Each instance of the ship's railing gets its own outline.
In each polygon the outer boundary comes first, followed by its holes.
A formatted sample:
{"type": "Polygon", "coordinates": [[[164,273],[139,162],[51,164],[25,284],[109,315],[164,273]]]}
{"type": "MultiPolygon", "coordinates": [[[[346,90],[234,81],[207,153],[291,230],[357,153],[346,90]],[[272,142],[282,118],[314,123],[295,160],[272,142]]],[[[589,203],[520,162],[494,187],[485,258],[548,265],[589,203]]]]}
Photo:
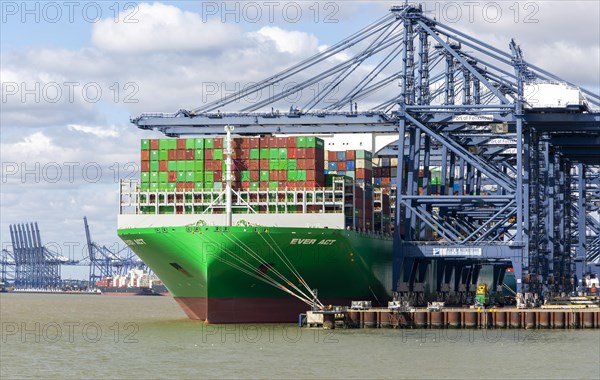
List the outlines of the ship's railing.
{"type": "MultiPolygon", "coordinates": [[[[321,188],[293,188],[235,190],[232,195],[232,214],[290,214],[299,213],[344,214],[346,228],[357,231],[389,233],[393,230],[389,203],[383,203],[382,189],[372,189],[375,198],[369,200],[358,197],[356,181],[342,177],[335,177],[330,186],[321,188]]],[[[169,214],[226,214],[225,192],[221,189],[187,190],[142,190],[138,179],[127,179],[120,182],[120,214],[150,215],[169,214]]]]}
{"type": "MultiPolygon", "coordinates": [[[[331,187],[294,189],[287,188],[277,189],[235,190],[233,194],[232,213],[239,213],[344,213],[345,197],[343,182],[335,180],[331,187]]],[[[120,214],[188,214],[225,213],[225,200],[224,191],[220,189],[196,190],[140,190],[140,181],[133,179],[121,180],[120,189],[120,214]]]]}

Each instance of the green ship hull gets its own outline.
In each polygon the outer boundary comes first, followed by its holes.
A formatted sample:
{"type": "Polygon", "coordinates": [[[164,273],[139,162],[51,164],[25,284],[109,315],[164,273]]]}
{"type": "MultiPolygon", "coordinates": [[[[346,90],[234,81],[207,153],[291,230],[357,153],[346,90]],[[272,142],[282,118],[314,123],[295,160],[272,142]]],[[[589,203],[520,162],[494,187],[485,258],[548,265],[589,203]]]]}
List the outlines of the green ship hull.
{"type": "Polygon", "coordinates": [[[311,289],[317,289],[319,300],[325,304],[349,305],[351,300],[371,300],[374,306],[386,306],[391,297],[392,281],[392,239],[386,236],[332,228],[256,227],[175,226],[171,227],[120,228],[118,232],[120,237],[159,277],[189,317],[215,323],[295,322],[299,313],[309,310],[309,305],[276,286],[265,282],[269,279],[276,279],[280,285],[290,288],[296,286],[305,292],[307,300],[311,297],[294,274],[294,269],[311,289]],[[283,278],[276,277],[279,272],[283,278]]]}

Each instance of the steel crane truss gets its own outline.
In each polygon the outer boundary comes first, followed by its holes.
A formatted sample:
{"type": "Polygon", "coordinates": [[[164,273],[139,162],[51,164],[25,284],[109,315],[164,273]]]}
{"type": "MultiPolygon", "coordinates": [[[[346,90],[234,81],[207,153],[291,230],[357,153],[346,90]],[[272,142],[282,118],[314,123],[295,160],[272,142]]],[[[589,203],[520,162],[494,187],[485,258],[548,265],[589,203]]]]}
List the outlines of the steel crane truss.
{"type": "MultiPolygon", "coordinates": [[[[390,14],[340,42],[280,73],[191,111],[181,110],[172,114],[143,114],[131,121],[143,129],[157,129],[170,136],[223,134],[224,125],[234,125],[237,134],[389,133],[398,135],[398,141],[378,153],[398,155],[396,200],[395,281],[398,291],[414,291],[427,272],[446,284],[459,279],[467,281],[482,261],[514,266],[518,291],[571,290],[576,259],[595,259],[598,251],[597,215],[584,196],[598,200],[597,174],[600,166],[600,95],[581,89],[586,98],[561,107],[541,108],[543,94],[536,94],[535,87],[555,83],[570,91],[577,91],[577,86],[525,61],[520,48],[511,40],[508,53],[427,17],[419,6],[405,5],[391,8],[390,14]],[[258,94],[255,104],[243,104],[240,112],[229,112],[228,107],[239,107],[250,94],[258,94]],[[301,92],[297,102],[303,109],[285,102],[286,96],[301,92]],[[309,97],[303,90],[316,83],[323,90],[309,97]],[[273,93],[274,85],[295,79],[295,84],[273,93]],[[439,172],[440,187],[434,190],[431,171],[439,172]],[[335,89],[339,95],[336,101],[326,101],[335,89]],[[576,212],[571,209],[571,196],[577,197],[576,212]],[[446,269],[436,259],[451,263],[446,269]],[[270,91],[267,97],[261,95],[266,88],[270,91]]],[[[438,283],[435,290],[440,291],[444,286],[438,283]]]]}

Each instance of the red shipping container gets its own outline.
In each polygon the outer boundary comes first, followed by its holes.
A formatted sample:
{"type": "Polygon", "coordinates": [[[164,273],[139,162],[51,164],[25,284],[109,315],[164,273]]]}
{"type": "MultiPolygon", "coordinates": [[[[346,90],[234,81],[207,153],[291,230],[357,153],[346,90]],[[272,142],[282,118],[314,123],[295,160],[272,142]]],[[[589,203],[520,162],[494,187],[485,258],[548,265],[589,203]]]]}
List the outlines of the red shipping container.
{"type": "Polygon", "coordinates": [[[309,181],[315,181],[316,179],[316,171],[314,170],[306,170],[306,180],[309,181]]]}
{"type": "Polygon", "coordinates": [[[250,181],[255,182],[260,180],[260,172],[258,171],[250,171],[250,181]]]}
{"type": "Polygon", "coordinates": [[[175,150],[168,150],[168,160],[177,160],[177,151],[175,150]]]}
{"type": "Polygon", "coordinates": [[[223,175],[221,171],[214,171],[213,176],[214,174],[214,182],[221,182],[223,179],[223,175]]]}
{"type": "Polygon", "coordinates": [[[297,157],[297,149],[295,148],[288,148],[288,153],[287,158],[292,159],[296,159],[297,157]]]}
{"type": "Polygon", "coordinates": [[[188,190],[193,190],[194,188],[194,182],[185,182],[185,189],[188,190]]]}
{"type": "Polygon", "coordinates": [[[159,148],[159,140],[157,139],[151,139],[150,142],[150,149],[153,150],[158,150],[159,148]]]}
{"type": "Polygon", "coordinates": [[[269,160],[267,159],[261,159],[260,162],[260,170],[269,170],[270,168],[269,160]]]}
{"type": "Polygon", "coordinates": [[[178,150],[187,148],[186,147],[186,140],[184,139],[179,138],[178,140],[177,138],[177,148],[178,150]]]}
{"type": "Polygon", "coordinates": [[[296,148],[296,158],[302,158],[302,159],[306,158],[306,155],[305,148],[296,148]]]}
{"type": "Polygon", "coordinates": [[[188,160],[194,160],[195,158],[195,151],[191,149],[189,149],[185,151],[185,159],[188,160]]]}
{"type": "Polygon", "coordinates": [[[250,141],[249,142],[249,147],[252,148],[260,148],[260,142],[261,142],[260,138],[253,137],[246,140],[250,141]]]}
{"type": "Polygon", "coordinates": [[[279,181],[278,186],[279,189],[284,189],[287,185],[287,181],[279,181]]]}
{"type": "Polygon", "coordinates": [[[353,150],[346,150],[345,157],[346,155],[346,160],[355,160],[355,151],[353,150]]]}
{"type": "Polygon", "coordinates": [[[327,155],[328,159],[328,161],[333,162],[337,161],[337,152],[333,151],[328,151],[327,155]]]}
{"type": "Polygon", "coordinates": [[[287,146],[287,138],[285,137],[277,137],[277,148],[286,148],[287,146]]]}
{"type": "Polygon", "coordinates": [[[305,154],[304,158],[308,158],[311,159],[316,157],[316,148],[304,148],[305,154]]]}
{"type": "Polygon", "coordinates": [[[287,175],[287,171],[285,170],[279,170],[278,173],[278,180],[281,181],[287,181],[288,177],[287,175]]]}
{"type": "Polygon", "coordinates": [[[250,160],[249,163],[249,167],[248,165],[249,170],[254,171],[259,171],[260,169],[260,161],[258,160],[250,160]]]}
{"type": "Polygon", "coordinates": [[[243,149],[249,149],[250,147],[250,139],[248,138],[242,138],[241,140],[240,147],[243,149]]]}
{"type": "Polygon", "coordinates": [[[268,140],[269,148],[277,148],[277,138],[275,137],[269,137],[268,140]]]}
{"type": "Polygon", "coordinates": [[[141,153],[141,161],[149,161],[150,159],[150,151],[148,150],[142,150],[141,153]]]}
{"type": "Polygon", "coordinates": [[[208,149],[204,151],[204,156],[205,160],[213,160],[213,151],[212,149],[208,149]]]}
{"type": "Polygon", "coordinates": [[[223,147],[223,139],[221,138],[214,138],[214,148],[217,149],[222,149],[223,147]]]}
{"type": "Polygon", "coordinates": [[[337,165],[337,170],[340,171],[346,171],[346,162],[344,161],[340,162],[338,162],[337,165]]]}
{"type": "Polygon", "coordinates": [[[168,173],[168,182],[177,182],[177,172],[173,171],[169,172],[168,173]]]}
{"type": "Polygon", "coordinates": [[[245,149],[241,151],[239,156],[241,159],[248,160],[250,159],[250,154],[249,149],[245,149]]]}
{"type": "Polygon", "coordinates": [[[159,161],[159,171],[168,171],[168,161],[159,161]]]}
{"type": "Polygon", "coordinates": [[[150,162],[148,161],[142,161],[141,164],[141,171],[144,172],[149,172],[150,168],[150,162]]]}
{"type": "Polygon", "coordinates": [[[304,188],[311,189],[315,188],[316,186],[316,182],[314,181],[308,181],[308,180],[304,182],[304,188]]]}
{"type": "Polygon", "coordinates": [[[286,147],[289,148],[295,148],[296,146],[296,137],[287,137],[286,140],[286,147]]]}
{"type": "Polygon", "coordinates": [[[185,190],[185,182],[178,182],[176,185],[176,189],[179,190],[185,190]]]}
{"type": "Polygon", "coordinates": [[[177,150],[176,153],[176,159],[179,160],[185,160],[185,150],[177,150]]]}
{"type": "Polygon", "coordinates": [[[272,181],[277,181],[278,179],[278,171],[274,170],[271,170],[269,173],[269,180],[272,181]]]}

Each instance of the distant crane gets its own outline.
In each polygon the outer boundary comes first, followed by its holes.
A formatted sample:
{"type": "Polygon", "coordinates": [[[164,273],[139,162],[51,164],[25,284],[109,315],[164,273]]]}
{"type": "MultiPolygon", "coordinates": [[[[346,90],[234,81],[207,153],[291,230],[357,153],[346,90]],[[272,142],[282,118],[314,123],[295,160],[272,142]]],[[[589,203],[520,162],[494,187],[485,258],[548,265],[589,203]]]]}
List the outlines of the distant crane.
{"type": "Polygon", "coordinates": [[[88,256],[90,264],[89,281],[90,286],[94,287],[98,280],[110,277],[127,274],[131,269],[138,268],[147,269],[146,265],[127,247],[115,252],[103,245],[102,246],[92,241],[89,227],[86,216],[84,218],[84,223],[88,252],[88,256]],[[123,252],[127,253],[125,257],[119,255],[123,252]]]}
{"type": "Polygon", "coordinates": [[[14,225],[9,226],[11,236],[13,251],[12,255],[7,251],[3,255],[3,261],[2,265],[3,271],[12,265],[12,261],[14,261],[14,287],[24,289],[35,289],[58,288],[62,285],[61,280],[61,264],[74,264],[78,263],[59,254],[49,251],[42,243],[37,223],[14,225]]]}

